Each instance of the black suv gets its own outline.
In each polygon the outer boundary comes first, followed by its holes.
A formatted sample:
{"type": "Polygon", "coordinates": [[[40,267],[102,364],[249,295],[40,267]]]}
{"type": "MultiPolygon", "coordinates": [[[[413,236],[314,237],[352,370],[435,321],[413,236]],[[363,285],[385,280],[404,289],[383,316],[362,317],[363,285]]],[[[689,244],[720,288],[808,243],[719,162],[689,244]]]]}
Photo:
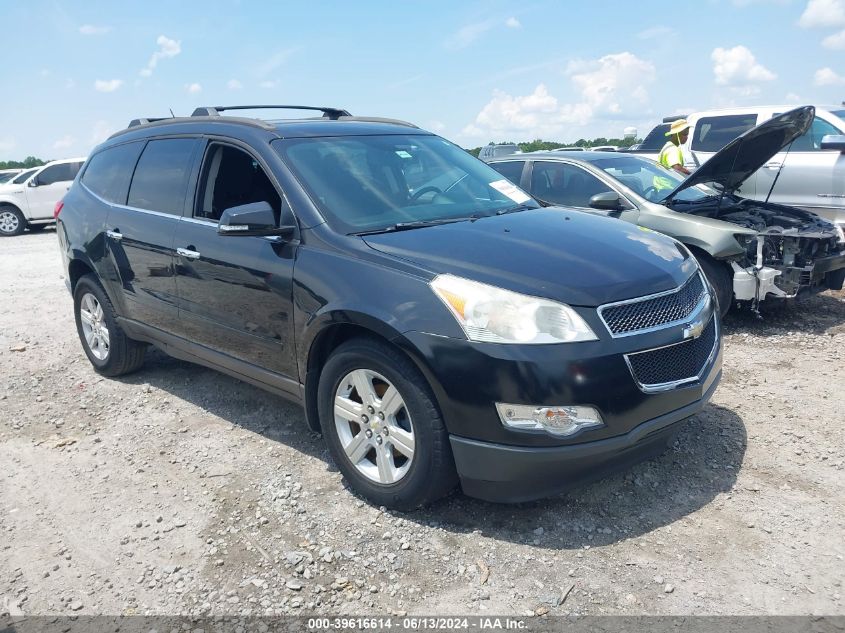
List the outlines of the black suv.
{"type": "Polygon", "coordinates": [[[275,121],[224,116],[219,108],[199,108],[192,117],[137,121],[96,148],[57,210],[58,234],[83,349],[98,373],[114,377],[140,368],[149,342],[177,357],[212,367],[303,404],[308,427],[323,434],[334,459],[353,488],[375,503],[401,509],[414,508],[445,495],[459,483],[466,494],[492,500],[519,501],[544,496],[662,450],[681,422],[702,409],[721,376],[719,323],[708,286],[687,248],[670,238],[614,219],[543,207],[482,162],[442,138],[400,121],[354,117],[327,107],[315,118],[275,121]]]}

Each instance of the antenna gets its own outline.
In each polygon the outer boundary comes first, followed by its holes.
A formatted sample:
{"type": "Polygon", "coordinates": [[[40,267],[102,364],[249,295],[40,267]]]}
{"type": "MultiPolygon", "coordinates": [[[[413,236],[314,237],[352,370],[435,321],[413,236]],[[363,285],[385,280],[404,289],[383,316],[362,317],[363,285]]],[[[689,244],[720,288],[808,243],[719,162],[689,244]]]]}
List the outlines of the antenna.
{"type": "Polygon", "coordinates": [[[171,112],[171,117],[174,118],[175,118],[175,116],[173,112],[172,108],[169,108],[170,114],[171,112]]]}

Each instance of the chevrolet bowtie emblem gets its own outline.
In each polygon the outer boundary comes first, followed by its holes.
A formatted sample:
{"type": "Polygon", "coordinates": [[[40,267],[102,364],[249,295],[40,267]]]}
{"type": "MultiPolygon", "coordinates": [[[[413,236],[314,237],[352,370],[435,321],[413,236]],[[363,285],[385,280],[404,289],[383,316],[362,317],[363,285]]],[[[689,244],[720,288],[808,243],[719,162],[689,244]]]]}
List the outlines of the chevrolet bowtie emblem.
{"type": "Polygon", "coordinates": [[[690,324],[686,327],[683,332],[683,336],[685,340],[690,338],[695,339],[699,337],[702,333],[704,329],[704,325],[703,321],[699,320],[690,324]]]}

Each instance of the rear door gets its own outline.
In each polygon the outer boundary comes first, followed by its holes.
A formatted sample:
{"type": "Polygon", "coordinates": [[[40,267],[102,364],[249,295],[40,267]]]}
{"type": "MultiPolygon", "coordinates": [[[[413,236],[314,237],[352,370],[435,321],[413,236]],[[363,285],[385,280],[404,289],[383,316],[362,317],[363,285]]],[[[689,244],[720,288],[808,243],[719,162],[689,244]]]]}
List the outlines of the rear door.
{"type": "Polygon", "coordinates": [[[254,236],[218,235],[217,222],[227,208],[266,200],[273,208],[278,220],[284,218],[284,224],[293,224],[292,214],[276,182],[270,179],[266,164],[247,148],[228,141],[214,140],[206,147],[192,212],[178,222],[174,247],[176,251],[175,269],[180,309],[179,334],[214,351],[287,377],[297,378],[292,333],[292,284],[294,259],[298,241],[254,236]]]}
{"type": "Polygon", "coordinates": [[[693,169],[701,165],[730,142],[757,125],[759,113],[753,112],[741,114],[725,114],[706,116],[691,121],[692,129],[686,145],[683,149],[686,166],[693,169]]]}
{"type": "Polygon", "coordinates": [[[67,192],[80,169],[82,161],[51,165],[42,170],[35,178],[31,180],[26,190],[28,213],[27,220],[39,220],[52,218],[55,205],[67,192]]]}
{"type": "Polygon", "coordinates": [[[118,272],[120,291],[124,304],[124,316],[167,332],[175,332],[178,314],[173,254],[173,242],[176,226],[185,208],[187,188],[200,143],[198,139],[181,137],[150,140],[143,149],[134,171],[125,205],[112,205],[107,222],[107,244],[112,263],[118,272]]]}

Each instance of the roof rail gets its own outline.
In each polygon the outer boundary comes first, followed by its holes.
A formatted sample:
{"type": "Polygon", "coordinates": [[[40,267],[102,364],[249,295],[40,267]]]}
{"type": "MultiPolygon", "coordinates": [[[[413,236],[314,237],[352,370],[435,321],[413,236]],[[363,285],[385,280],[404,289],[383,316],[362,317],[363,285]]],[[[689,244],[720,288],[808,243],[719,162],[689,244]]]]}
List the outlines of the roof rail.
{"type": "Polygon", "coordinates": [[[662,122],[665,123],[671,123],[678,120],[686,119],[688,115],[674,115],[672,116],[668,116],[663,118],[662,122]]]}
{"type": "Polygon", "coordinates": [[[294,105],[240,105],[236,106],[225,106],[199,107],[194,110],[191,116],[218,116],[220,112],[231,110],[268,109],[283,109],[306,110],[321,111],[325,117],[332,119],[337,119],[342,116],[351,116],[349,112],[342,109],[327,107],[321,107],[294,105]]]}
{"type": "Polygon", "coordinates": [[[415,128],[419,129],[417,125],[406,121],[391,118],[373,117],[342,116],[337,119],[339,120],[343,120],[379,123],[386,123],[415,128]]]}
{"type": "Polygon", "coordinates": [[[130,128],[138,126],[171,118],[172,117],[160,117],[156,118],[150,117],[144,118],[139,118],[131,120],[127,127],[130,128]]]}

